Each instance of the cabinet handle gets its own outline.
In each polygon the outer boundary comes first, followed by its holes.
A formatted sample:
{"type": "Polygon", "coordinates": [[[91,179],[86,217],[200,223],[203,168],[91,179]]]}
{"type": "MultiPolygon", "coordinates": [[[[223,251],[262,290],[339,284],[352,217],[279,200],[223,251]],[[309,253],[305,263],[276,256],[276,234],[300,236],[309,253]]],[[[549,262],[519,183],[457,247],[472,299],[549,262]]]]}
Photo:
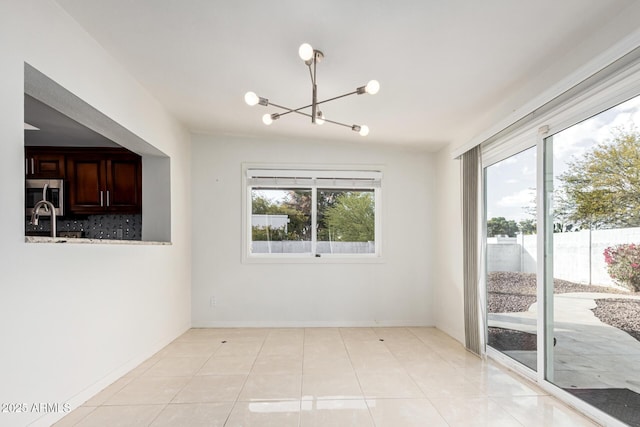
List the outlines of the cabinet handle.
{"type": "Polygon", "coordinates": [[[102,207],[104,206],[103,195],[103,191],[100,191],[100,206],[102,207]]]}
{"type": "Polygon", "coordinates": [[[110,194],[108,193],[110,193],[108,189],[106,192],[106,204],[108,208],[110,205],[110,196],[109,198],[110,194]]]}
{"type": "Polygon", "coordinates": [[[29,161],[26,157],[25,159],[25,171],[26,175],[29,175],[29,161]]]}
{"type": "Polygon", "coordinates": [[[30,173],[35,174],[34,162],[34,158],[31,158],[31,170],[32,172],[30,173]]]}

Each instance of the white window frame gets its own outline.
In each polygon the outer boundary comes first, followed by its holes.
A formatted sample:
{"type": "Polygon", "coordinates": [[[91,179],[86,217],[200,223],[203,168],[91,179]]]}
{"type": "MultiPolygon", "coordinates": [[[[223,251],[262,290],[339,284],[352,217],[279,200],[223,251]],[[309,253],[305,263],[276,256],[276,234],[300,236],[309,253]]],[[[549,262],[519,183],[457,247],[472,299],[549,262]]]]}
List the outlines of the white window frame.
{"type": "Polygon", "coordinates": [[[382,262],[382,201],[383,167],[373,165],[293,165],[244,163],[242,169],[242,263],[375,263],[382,262]],[[311,253],[279,253],[275,254],[251,252],[252,201],[251,196],[256,183],[289,189],[294,188],[308,188],[312,190],[312,228],[311,253]],[[373,190],[375,209],[374,253],[344,254],[316,253],[317,190],[326,188],[373,190]]]}

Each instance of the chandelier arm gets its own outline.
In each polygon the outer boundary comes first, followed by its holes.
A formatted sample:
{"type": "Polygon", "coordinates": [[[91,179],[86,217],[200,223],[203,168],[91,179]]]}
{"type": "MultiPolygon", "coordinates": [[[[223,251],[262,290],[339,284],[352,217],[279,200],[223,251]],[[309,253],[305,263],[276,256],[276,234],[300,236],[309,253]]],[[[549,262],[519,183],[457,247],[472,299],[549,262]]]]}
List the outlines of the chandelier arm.
{"type": "Polygon", "coordinates": [[[318,54],[315,50],[314,52],[313,63],[313,84],[316,85],[317,83],[317,68],[318,54]]]}
{"type": "MultiPolygon", "coordinates": [[[[292,112],[307,116],[313,118],[313,115],[299,112],[304,109],[314,106],[311,104],[294,109],[276,104],[270,101],[268,105],[285,110],[288,110],[284,113],[279,114],[281,115],[285,115],[292,112]]],[[[357,94],[357,90],[352,92],[348,93],[331,98],[324,100],[315,102],[315,104],[318,105],[332,101],[338,99],[352,95],[357,94]]],[[[345,126],[352,127],[349,125],[340,124],[345,126]]]]}
{"type": "Polygon", "coordinates": [[[313,62],[312,85],[312,103],[311,120],[312,124],[316,124],[316,117],[318,113],[317,100],[317,65],[319,54],[318,52],[314,50],[313,55],[313,62]]]}
{"type": "MultiPolygon", "coordinates": [[[[273,106],[282,109],[287,110],[287,113],[282,113],[282,115],[286,114],[290,112],[298,112],[301,110],[312,107],[313,104],[306,105],[295,109],[290,109],[292,108],[282,106],[269,101],[267,106],[273,106]]],[[[325,103],[342,98],[346,97],[351,95],[358,94],[358,90],[352,92],[341,95],[324,100],[316,102],[316,105],[319,105],[325,103]]],[[[309,117],[312,115],[308,115],[309,117]]]]}
{"type": "Polygon", "coordinates": [[[308,67],[310,75],[312,85],[315,84],[315,80],[313,71],[311,67],[311,64],[309,64],[308,67]]]}
{"type": "Polygon", "coordinates": [[[317,105],[332,101],[338,99],[343,98],[352,95],[359,93],[358,92],[357,90],[355,91],[341,95],[324,100],[320,101],[319,101],[316,103],[317,105]]]}
{"type": "Polygon", "coordinates": [[[353,128],[353,125],[350,125],[343,123],[331,120],[325,118],[324,121],[330,123],[342,126],[344,127],[353,128]]]}
{"type": "Polygon", "coordinates": [[[312,117],[312,115],[298,111],[307,108],[312,106],[310,105],[305,106],[297,109],[293,109],[276,104],[270,102],[269,106],[274,106],[274,107],[282,109],[287,110],[287,111],[278,115],[283,116],[290,113],[295,113],[308,117],[312,117]]]}
{"type": "MultiPolygon", "coordinates": [[[[302,115],[311,118],[314,117],[310,114],[299,111],[312,106],[310,105],[293,109],[276,104],[270,102],[269,105],[278,108],[286,110],[287,111],[278,115],[283,116],[290,113],[294,113],[302,115]]],[[[324,118],[324,121],[330,123],[350,128],[354,126],[332,120],[324,118]]],[[[318,104],[329,101],[335,99],[340,97],[330,99],[324,101],[318,102],[318,104]]],[[[357,93],[355,92],[339,96],[342,97],[349,95],[357,93]]]]}

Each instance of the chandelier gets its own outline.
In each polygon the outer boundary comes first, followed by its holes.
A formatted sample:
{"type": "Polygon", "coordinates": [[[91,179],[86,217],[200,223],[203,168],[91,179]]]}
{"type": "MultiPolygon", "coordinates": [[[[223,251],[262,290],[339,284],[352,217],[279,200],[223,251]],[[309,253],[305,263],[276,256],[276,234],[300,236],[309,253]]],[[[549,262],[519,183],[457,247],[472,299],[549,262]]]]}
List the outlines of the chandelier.
{"type": "Polygon", "coordinates": [[[320,101],[317,98],[317,75],[316,70],[317,64],[325,57],[322,51],[314,49],[311,45],[304,43],[299,47],[299,56],[305,63],[309,69],[312,86],[312,99],[311,104],[296,108],[290,108],[270,102],[267,98],[260,97],[253,92],[247,92],[244,98],[246,103],[250,106],[254,106],[258,104],[265,106],[272,106],[286,111],[279,113],[266,114],[261,118],[264,124],[269,125],[274,121],[287,114],[294,113],[302,115],[311,118],[311,124],[321,125],[326,122],[350,128],[362,136],[368,135],[370,129],[365,125],[351,125],[327,119],[320,109],[320,105],[328,102],[355,94],[360,95],[367,93],[373,95],[379,91],[380,86],[377,80],[371,80],[364,86],[359,87],[354,91],[327,99],[320,101]],[[310,113],[302,111],[311,107],[310,113]]]}

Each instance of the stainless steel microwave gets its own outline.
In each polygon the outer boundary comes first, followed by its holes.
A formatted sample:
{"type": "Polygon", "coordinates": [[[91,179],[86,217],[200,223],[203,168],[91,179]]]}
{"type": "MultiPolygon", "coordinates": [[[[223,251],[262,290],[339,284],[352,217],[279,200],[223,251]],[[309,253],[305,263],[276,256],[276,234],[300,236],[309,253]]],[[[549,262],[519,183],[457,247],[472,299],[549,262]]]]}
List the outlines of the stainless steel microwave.
{"type": "MultiPolygon", "coordinates": [[[[55,212],[57,216],[64,216],[64,180],[58,179],[27,179],[25,186],[25,215],[31,217],[35,204],[41,200],[46,200],[52,203],[55,207],[55,212]]],[[[43,207],[39,213],[42,216],[52,215],[49,211],[43,207]]]]}

